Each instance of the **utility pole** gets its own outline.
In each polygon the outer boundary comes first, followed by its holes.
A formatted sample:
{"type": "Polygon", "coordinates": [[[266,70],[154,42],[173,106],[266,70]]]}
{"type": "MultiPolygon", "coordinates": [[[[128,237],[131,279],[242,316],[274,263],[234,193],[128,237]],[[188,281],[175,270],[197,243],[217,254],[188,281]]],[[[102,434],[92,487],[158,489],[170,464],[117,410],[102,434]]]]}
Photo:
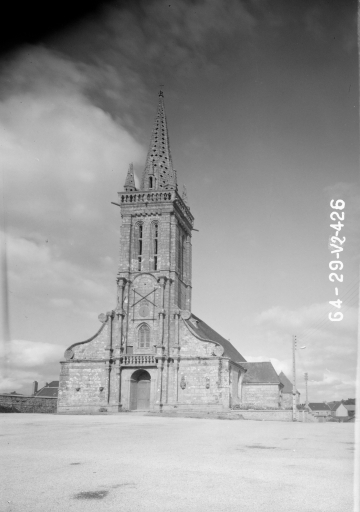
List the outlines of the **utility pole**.
{"type": "Polygon", "coordinates": [[[308,402],[309,404],[308,399],[308,373],[306,373],[308,372],[304,373],[305,381],[306,397],[306,401],[305,403],[307,409],[308,407],[308,402]]]}
{"type": "Polygon", "coordinates": [[[292,391],[293,397],[293,410],[292,419],[293,421],[297,421],[298,417],[297,413],[296,394],[296,368],[295,353],[296,355],[297,342],[296,335],[294,335],[293,338],[293,393],[292,391]]]}

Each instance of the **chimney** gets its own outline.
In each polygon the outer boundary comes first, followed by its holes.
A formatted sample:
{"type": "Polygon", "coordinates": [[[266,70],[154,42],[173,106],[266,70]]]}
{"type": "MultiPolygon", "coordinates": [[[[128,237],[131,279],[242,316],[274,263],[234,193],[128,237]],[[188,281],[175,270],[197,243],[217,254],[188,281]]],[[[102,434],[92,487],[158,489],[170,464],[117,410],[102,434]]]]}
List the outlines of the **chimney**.
{"type": "Polygon", "coordinates": [[[38,382],[36,381],[33,382],[33,387],[32,394],[33,396],[37,393],[38,389],[38,382]]]}

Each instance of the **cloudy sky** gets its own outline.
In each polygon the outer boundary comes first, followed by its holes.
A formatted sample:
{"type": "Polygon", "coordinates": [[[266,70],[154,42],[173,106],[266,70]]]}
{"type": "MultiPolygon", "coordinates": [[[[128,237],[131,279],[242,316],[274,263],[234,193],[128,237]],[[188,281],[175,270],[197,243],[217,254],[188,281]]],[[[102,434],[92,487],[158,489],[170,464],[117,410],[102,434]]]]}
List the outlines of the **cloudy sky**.
{"type": "MultiPolygon", "coordinates": [[[[49,19],[47,25],[37,24],[32,32],[18,30],[11,40],[3,41],[0,74],[0,140],[2,167],[2,229],[7,232],[10,349],[0,385],[2,391],[30,392],[32,380],[43,382],[57,379],[63,351],[72,343],[89,338],[98,328],[98,315],[115,307],[119,211],[111,203],[122,189],[128,165],[132,162],[140,179],[157,104],[158,85],[163,83],[172,155],[181,186],[185,183],[197,231],[193,236],[193,312],[228,338],[248,360],[271,360],[277,370],[291,375],[292,334],[307,348],[298,352],[298,388],[304,394],[304,372],[309,372],[309,397],[312,402],[353,397],[355,393],[359,280],[360,202],[358,149],[358,55],[356,29],[356,1],[237,0],[151,1],[91,3],[87,13],[68,11],[59,22],[49,19]],[[342,242],[343,281],[335,298],[335,283],[329,282],[329,262],[337,258],[328,240],[336,233],[330,226],[330,199],[345,200],[345,217],[339,237],[342,242]],[[343,311],[343,321],[330,322],[328,313],[343,311]],[[340,310],[328,303],[338,298],[343,301],[340,310]]],[[[2,304],[2,338],[8,337],[2,304]]]]}

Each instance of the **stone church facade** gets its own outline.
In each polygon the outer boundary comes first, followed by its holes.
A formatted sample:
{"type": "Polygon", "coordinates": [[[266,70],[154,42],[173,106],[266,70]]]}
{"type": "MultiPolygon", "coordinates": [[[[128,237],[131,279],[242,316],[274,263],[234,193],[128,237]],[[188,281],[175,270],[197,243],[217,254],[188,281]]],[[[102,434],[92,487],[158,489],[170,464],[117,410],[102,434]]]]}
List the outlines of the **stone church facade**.
{"type": "Polygon", "coordinates": [[[158,107],[145,166],[139,191],[136,189],[132,164],[129,169],[123,192],[118,193],[121,220],[120,233],[119,267],[117,277],[117,297],[115,309],[98,316],[102,326],[92,338],[72,345],[66,350],[61,365],[58,405],[58,412],[62,413],[140,410],[228,410],[241,402],[243,381],[247,370],[244,357],[229,342],[192,313],[191,301],[192,285],[192,234],[194,219],[189,207],[185,189],[182,195],[178,194],[177,179],[171,156],[163,95],[160,91],[158,107]]]}

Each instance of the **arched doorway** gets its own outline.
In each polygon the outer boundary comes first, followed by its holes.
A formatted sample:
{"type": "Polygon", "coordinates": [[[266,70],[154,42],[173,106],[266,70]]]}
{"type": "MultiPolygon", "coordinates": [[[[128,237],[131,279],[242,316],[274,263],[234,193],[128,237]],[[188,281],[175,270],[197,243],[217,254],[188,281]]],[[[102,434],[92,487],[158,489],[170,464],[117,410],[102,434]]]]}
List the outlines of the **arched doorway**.
{"type": "Polygon", "coordinates": [[[132,374],[130,382],[130,410],[148,410],[150,407],[150,386],[151,376],[147,371],[143,370],[137,370],[132,374]]]}

